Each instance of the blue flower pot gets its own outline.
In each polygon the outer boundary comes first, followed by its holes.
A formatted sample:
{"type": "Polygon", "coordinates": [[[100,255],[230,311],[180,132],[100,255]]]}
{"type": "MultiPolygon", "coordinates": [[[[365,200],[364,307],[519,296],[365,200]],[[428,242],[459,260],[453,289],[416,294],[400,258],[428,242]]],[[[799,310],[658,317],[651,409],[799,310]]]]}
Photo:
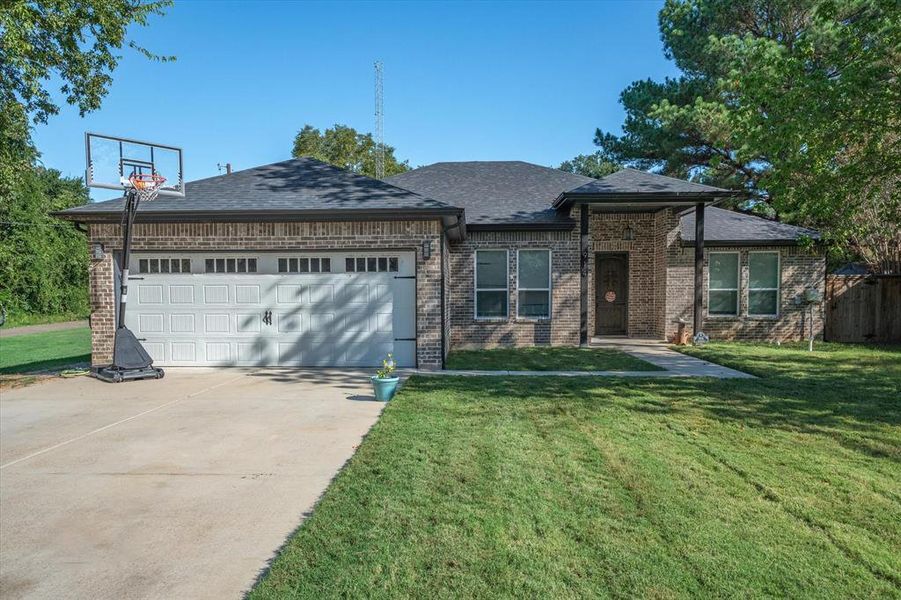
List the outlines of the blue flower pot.
{"type": "Polygon", "coordinates": [[[381,401],[389,401],[395,395],[399,381],[399,377],[383,378],[379,378],[376,376],[372,376],[371,379],[376,400],[381,401]]]}

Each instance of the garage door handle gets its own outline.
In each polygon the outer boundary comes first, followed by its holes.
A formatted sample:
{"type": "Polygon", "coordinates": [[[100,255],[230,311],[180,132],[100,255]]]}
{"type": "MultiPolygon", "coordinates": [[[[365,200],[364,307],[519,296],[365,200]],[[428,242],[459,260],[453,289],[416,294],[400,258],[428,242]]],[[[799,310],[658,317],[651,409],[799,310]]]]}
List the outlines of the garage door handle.
{"type": "Polygon", "coordinates": [[[263,318],[263,322],[267,325],[271,325],[272,321],[271,315],[271,311],[265,311],[263,318]]]}
{"type": "Polygon", "coordinates": [[[414,275],[412,276],[396,276],[393,278],[398,279],[416,279],[416,276],[414,275]]]}

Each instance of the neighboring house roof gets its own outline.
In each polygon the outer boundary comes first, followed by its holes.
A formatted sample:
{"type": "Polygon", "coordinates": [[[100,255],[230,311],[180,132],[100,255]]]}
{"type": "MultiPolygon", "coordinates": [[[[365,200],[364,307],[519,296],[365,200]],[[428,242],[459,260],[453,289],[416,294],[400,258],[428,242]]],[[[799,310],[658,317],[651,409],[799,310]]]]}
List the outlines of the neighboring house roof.
{"type": "MultiPolygon", "coordinates": [[[[713,207],[705,207],[704,234],[705,245],[790,245],[795,244],[805,237],[815,240],[820,239],[820,234],[815,230],[774,221],[760,217],[734,211],[713,207]]],[[[681,236],[684,245],[693,246],[695,242],[695,210],[691,209],[681,215],[681,236]]]]}
{"type": "MultiPolygon", "coordinates": [[[[407,215],[412,214],[461,215],[463,211],[449,204],[379,180],[356,174],[311,158],[293,159],[187,183],[184,198],[160,197],[154,201],[140,204],[138,212],[138,220],[152,220],[156,218],[195,218],[206,215],[218,219],[230,217],[247,219],[248,215],[291,218],[329,214],[339,218],[343,216],[377,214],[407,215]]],[[[97,220],[105,217],[120,220],[124,201],[121,197],[113,200],[88,204],[60,212],[59,216],[73,220],[97,220]]]]}
{"type": "Polygon", "coordinates": [[[596,181],[592,178],[521,161],[473,161],[469,162],[440,162],[386,178],[387,182],[465,209],[467,227],[477,229],[486,225],[522,229],[531,226],[571,228],[574,224],[571,219],[553,208],[553,202],[562,192],[596,181]]]}

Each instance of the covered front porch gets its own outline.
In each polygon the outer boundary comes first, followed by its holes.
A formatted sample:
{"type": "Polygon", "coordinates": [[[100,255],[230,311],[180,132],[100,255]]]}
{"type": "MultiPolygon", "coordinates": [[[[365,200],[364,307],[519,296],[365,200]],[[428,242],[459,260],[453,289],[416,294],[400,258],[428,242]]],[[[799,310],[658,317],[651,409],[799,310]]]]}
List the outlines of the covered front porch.
{"type": "Polygon", "coordinates": [[[562,194],[554,204],[558,209],[570,207],[572,217],[579,222],[580,256],[580,345],[589,345],[593,339],[606,336],[660,340],[665,339],[667,330],[667,301],[675,295],[690,295],[693,299],[693,323],[686,324],[691,332],[695,322],[703,329],[704,207],[733,195],[732,191],[628,169],[562,194]],[[673,278],[668,269],[671,255],[682,251],[679,236],[680,213],[693,208],[696,212],[694,270],[691,287],[686,290],[683,278],[673,278]]]}

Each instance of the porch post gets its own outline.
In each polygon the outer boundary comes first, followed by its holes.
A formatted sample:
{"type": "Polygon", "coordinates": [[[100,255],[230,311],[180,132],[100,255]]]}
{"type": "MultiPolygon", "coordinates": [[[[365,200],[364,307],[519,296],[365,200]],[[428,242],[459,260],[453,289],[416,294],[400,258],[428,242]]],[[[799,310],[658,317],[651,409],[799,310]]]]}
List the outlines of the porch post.
{"type": "Polygon", "coordinates": [[[704,254],[704,230],[705,206],[703,202],[696,204],[695,221],[695,243],[694,266],[694,295],[693,318],[693,335],[703,331],[703,276],[704,254]]]}
{"type": "Polygon", "coordinates": [[[584,346],[588,344],[589,340],[588,331],[588,273],[590,240],[589,235],[589,206],[583,203],[580,208],[580,345],[584,346]]]}

